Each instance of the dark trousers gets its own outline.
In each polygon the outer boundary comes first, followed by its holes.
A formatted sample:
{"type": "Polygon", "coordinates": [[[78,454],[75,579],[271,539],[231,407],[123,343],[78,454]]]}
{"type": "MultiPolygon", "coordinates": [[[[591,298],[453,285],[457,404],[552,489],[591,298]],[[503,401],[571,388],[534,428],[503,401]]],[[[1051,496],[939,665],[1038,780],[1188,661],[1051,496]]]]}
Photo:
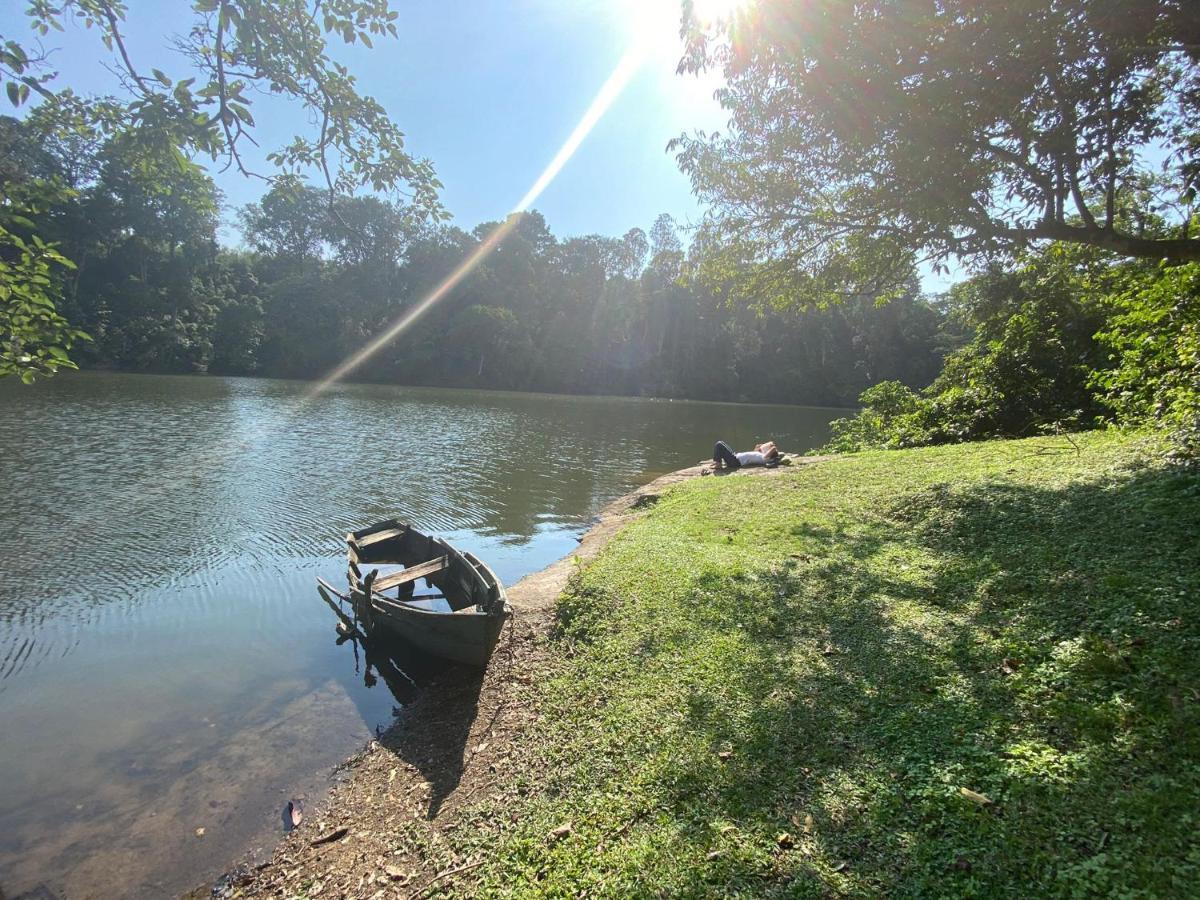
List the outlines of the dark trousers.
{"type": "Polygon", "coordinates": [[[728,444],[723,441],[718,440],[714,446],[713,457],[714,464],[720,466],[722,463],[729,468],[735,470],[741,468],[741,464],[737,457],[728,444]]]}

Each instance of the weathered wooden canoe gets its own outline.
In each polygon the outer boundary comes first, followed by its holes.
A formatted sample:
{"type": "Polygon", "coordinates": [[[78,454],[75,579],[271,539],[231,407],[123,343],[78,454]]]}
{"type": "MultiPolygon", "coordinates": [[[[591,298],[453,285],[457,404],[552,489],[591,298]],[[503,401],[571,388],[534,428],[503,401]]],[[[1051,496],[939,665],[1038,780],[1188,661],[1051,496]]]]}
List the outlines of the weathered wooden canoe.
{"type": "Polygon", "coordinates": [[[492,570],[470,552],[459,551],[443,540],[422,533],[411,526],[393,518],[346,535],[349,567],[350,600],[356,619],[373,639],[393,634],[436,656],[478,667],[486,666],[510,611],[504,587],[492,570]],[[405,568],[381,573],[375,565],[398,564],[405,568]],[[423,579],[432,592],[416,593],[416,585],[423,579]]]}

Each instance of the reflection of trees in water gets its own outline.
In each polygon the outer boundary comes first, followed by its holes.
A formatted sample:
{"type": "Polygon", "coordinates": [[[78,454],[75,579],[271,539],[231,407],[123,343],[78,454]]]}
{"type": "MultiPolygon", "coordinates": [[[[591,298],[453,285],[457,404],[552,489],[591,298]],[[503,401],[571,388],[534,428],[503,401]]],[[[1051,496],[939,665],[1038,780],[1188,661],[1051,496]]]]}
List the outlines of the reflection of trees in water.
{"type": "Polygon", "coordinates": [[[0,621],[13,621],[64,604],[138,604],[169,581],[186,580],[180,594],[195,603],[222,589],[222,567],[266,572],[290,557],[335,555],[344,530],[393,514],[441,531],[473,530],[530,541],[549,523],[584,523],[599,507],[644,478],[706,457],[716,437],[743,444],[768,435],[789,438],[811,429],[812,441],[791,438],[792,449],[821,440],[830,412],[786,408],[403,388],[381,385],[338,385],[293,415],[306,384],[261,380],[88,374],[0,393],[0,432],[6,451],[0,462],[0,480],[9,485],[7,509],[0,509],[0,621]],[[47,582],[43,571],[52,557],[56,576],[47,582]]]}

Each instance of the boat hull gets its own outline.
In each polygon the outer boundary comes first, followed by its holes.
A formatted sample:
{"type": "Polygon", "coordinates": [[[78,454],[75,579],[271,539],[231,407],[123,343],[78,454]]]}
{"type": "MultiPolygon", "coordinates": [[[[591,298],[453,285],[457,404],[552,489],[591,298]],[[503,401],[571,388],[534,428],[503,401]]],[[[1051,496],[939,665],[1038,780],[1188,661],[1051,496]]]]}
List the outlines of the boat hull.
{"type": "Polygon", "coordinates": [[[389,610],[383,613],[376,611],[371,632],[376,637],[383,635],[397,637],[432,655],[473,667],[486,667],[499,638],[507,617],[475,613],[445,613],[422,610],[389,610]]]}
{"type": "Polygon", "coordinates": [[[358,620],[372,637],[398,637],[430,654],[470,666],[485,668],[511,612],[504,587],[492,570],[478,558],[396,520],[388,520],[347,535],[351,605],[358,620]],[[447,609],[430,609],[415,601],[414,589],[420,580],[439,591],[447,609]],[[377,570],[369,568],[376,563],[400,563],[406,569],[380,577],[377,570]],[[395,588],[395,597],[385,592],[395,588]]]}

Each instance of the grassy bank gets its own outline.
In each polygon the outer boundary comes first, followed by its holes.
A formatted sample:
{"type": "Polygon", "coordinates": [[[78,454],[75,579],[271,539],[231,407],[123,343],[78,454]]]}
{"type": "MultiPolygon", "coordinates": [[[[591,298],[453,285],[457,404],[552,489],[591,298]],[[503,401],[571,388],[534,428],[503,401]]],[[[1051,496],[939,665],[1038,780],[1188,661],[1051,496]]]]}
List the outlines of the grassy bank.
{"type": "Polygon", "coordinates": [[[452,841],[456,854],[485,862],[444,887],[465,892],[789,895],[851,893],[992,895],[1069,894],[1182,895],[1200,877],[1200,617],[1200,478],[1163,467],[1148,440],[1099,433],[1079,439],[1078,450],[1058,438],[851,456],[771,478],[705,478],[677,487],[614,541],[560,602],[559,663],[533,693],[540,715],[512,769],[512,792],[471,807],[452,841]]]}

